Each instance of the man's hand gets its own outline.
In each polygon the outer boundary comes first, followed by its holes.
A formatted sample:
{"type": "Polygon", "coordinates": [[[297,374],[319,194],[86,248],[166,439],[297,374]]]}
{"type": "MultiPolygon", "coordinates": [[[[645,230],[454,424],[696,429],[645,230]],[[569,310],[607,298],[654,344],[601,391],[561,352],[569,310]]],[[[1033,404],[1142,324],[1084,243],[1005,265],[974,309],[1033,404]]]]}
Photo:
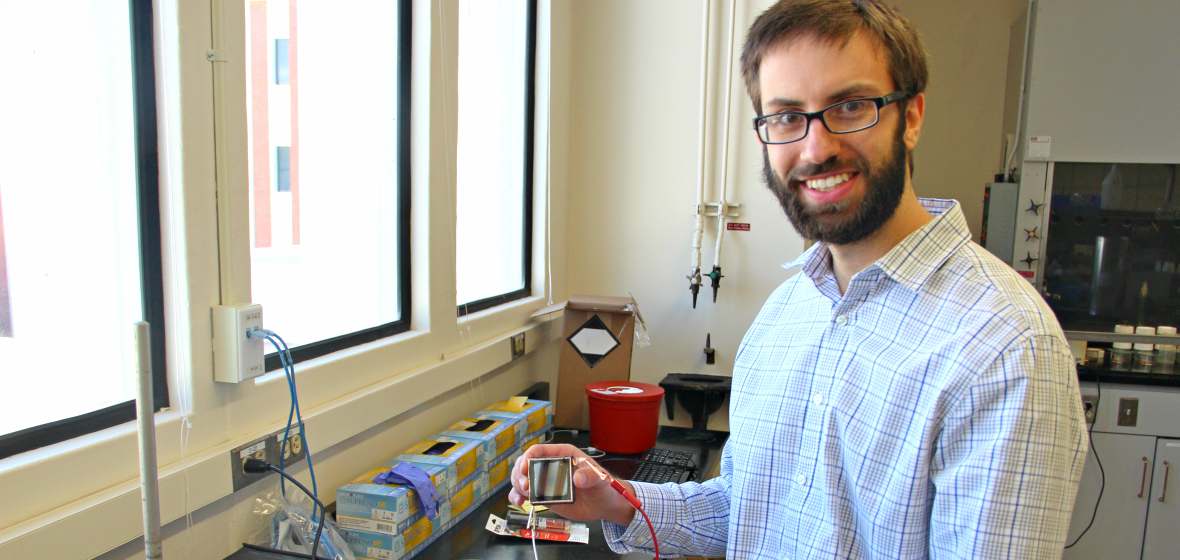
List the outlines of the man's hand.
{"type": "MultiPolygon", "coordinates": [[[[609,484],[609,480],[604,480],[587,464],[594,463],[592,459],[576,447],[568,444],[539,444],[531,447],[517,460],[511,473],[512,489],[509,496],[510,503],[519,505],[527,499],[529,493],[528,462],[530,458],[569,456],[573,458],[574,470],[573,476],[575,502],[568,504],[546,504],[557,514],[569,519],[582,521],[605,520],[622,525],[628,525],[634,515],[634,508],[616,491],[609,484]]],[[[630,492],[634,489],[626,482],[620,481],[630,492]]]]}

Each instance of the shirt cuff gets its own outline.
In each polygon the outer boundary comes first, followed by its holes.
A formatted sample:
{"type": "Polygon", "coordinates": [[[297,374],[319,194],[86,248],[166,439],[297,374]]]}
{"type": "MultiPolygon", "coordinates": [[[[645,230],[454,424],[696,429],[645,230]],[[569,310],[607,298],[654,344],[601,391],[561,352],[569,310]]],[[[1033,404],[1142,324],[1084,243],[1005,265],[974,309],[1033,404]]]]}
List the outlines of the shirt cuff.
{"type": "MultiPolygon", "coordinates": [[[[648,552],[653,552],[651,534],[642,515],[637,510],[630,523],[626,526],[606,521],[602,521],[602,528],[605,540],[608,546],[613,552],[621,554],[640,550],[648,552]]],[[[648,483],[631,481],[634,492],[640,503],[644,505],[644,510],[652,520],[655,531],[660,532],[657,511],[661,496],[659,488],[660,485],[648,483]]]]}

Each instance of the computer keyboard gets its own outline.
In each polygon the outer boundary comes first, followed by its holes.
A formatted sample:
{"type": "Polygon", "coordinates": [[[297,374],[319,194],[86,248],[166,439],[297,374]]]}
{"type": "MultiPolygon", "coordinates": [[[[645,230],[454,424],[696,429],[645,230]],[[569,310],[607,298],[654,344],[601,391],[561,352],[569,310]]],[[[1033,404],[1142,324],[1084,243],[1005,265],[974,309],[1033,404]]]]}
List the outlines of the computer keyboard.
{"type": "Polygon", "coordinates": [[[694,471],[680,467],[644,461],[640,463],[636,471],[630,480],[642,482],[656,483],[657,484],[669,482],[682,483],[691,480],[694,471]]]}
{"type": "Polygon", "coordinates": [[[643,462],[660,464],[684,468],[684,469],[695,470],[696,466],[692,454],[688,452],[670,449],[660,448],[652,448],[646,453],[642,459],[643,462]]]}

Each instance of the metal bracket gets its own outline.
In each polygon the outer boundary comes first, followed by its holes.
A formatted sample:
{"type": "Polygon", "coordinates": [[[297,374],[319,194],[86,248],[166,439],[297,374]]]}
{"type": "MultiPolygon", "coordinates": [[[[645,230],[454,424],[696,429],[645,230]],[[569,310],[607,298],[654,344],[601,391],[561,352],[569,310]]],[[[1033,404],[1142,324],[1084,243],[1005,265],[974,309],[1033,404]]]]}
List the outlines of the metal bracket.
{"type": "MultiPolygon", "coordinates": [[[[696,206],[696,214],[708,217],[716,217],[721,215],[720,206],[721,208],[721,202],[706,202],[696,206]]],[[[740,211],[743,205],[739,203],[725,203],[725,212],[724,214],[726,218],[734,218],[742,216],[740,211]]]]}

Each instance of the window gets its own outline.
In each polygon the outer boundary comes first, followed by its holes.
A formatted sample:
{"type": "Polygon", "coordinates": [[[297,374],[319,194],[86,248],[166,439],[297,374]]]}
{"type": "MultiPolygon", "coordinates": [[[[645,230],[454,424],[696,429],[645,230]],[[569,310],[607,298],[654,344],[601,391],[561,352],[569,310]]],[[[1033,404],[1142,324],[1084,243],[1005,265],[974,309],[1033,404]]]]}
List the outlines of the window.
{"type": "Polygon", "coordinates": [[[531,294],[532,169],[536,8],[533,0],[459,0],[458,67],[458,113],[456,157],[457,220],[456,229],[456,281],[460,315],[470,313],[531,294]]]}
{"type": "Polygon", "coordinates": [[[276,149],[276,192],[290,192],[290,146],[278,146],[276,149]]]}
{"type": "MultiPolygon", "coordinates": [[[[409,1],[365,3],[361,12],[328,2],[287,0],[250,0],[246,2],[247,116],[250,163],[251,300],[262,305],[266,326],[283,336],[299,361],[407,330],[409,322],[409,226],[408,173],[409,1]],[[327,305],[308,305],[312,301],[331,302],[327,305]]],[[[267,354],[267,369],[280,367],[276,353],[267,354]]]]}
{"type": "Polygon", "coordinates": [[[275,85],[284,85],[289,84],[289,69],[288,38],[275,39],[275,85]]]}
{"type": "Polygon", "coordinates": [[[25,84],[0,90],[0,253],[0,373],[5,387],[0,393],[0,457],[6,457],[134,419],[135,380],[132,375],[131,335],[133,322],[147,320],[151,325],[156,410],[168,405],[164,361],[164,336],[157,173],[151,1],[122,4],[76,0],[63,3],[15,2],[0,4],[0,49],[7,54],[6,84],[25,84]]]}

